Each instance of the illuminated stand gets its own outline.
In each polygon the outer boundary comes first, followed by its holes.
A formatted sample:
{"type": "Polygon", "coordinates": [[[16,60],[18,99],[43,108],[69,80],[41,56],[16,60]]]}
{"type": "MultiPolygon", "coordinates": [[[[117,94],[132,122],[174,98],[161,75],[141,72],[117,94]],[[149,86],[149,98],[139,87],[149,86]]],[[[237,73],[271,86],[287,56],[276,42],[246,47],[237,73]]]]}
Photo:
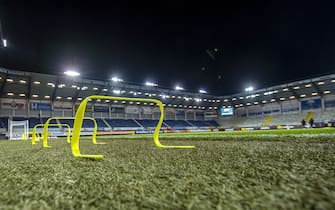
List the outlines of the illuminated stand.
{"type": "MultiPolygon", "coordinates": [[[[38,127],[42,127],[45,125],[43,124],[38,124],[34,126],[32,133],[32,143],[33,145],[37,143],[35,142],[40,140],[39,139],[38,135],[37,130],[38,127]]],[[[57,127],[66,127],[68,128],[67,137],[67,142],[70,143],[71,141],[71,130],[70,125],[66,124],[49,124],[49,128],[50,126],[57,127]]]]}
{"type": "Polygon", "coordinates": [[[101,155],[83,155],[80,153],[79,144],[79,139],[85,112],[88,101],[94,99],[118,100],[130,101],[134,101],[154,103],[158,105],[161,113],[160,118],[154,132],[153,140],[156,146],[162,148],[195,148],[195,146],[166,146],[161,144],[159,140],[159,135],[160,129],[164,119],[164,107],[161,101],[155,99],[133,98],[129,98],[109,96],[104,96],[94,95],[86,98],[82,101],[76,113],[72,135],[72,139],[71,144],[72,153],[75,157],[92,158],[102,158],[105,156],[101,155]]]}
{"type": "MultiPolygon", "coordinates": [[[[71,117],[51,117],[45,122],[43,130],[43,136],[42,141],[44,149],[45,148],[50,148],[52,147],[48,145],[48,135],[47,137],[48,132],[48,128],[52,120],[74,120],[74,122],[76,121],[75,118],[71,117]]],[[[83,117],[82,121],[84,119],[93,121],[94,125],[94,128],[92,136],[92,143],[95,144],[106,144],[104,143],[97,143],[96,139],[98,126],[97,127],[97,123],[95,119],[90,117],[83,117]]]]}

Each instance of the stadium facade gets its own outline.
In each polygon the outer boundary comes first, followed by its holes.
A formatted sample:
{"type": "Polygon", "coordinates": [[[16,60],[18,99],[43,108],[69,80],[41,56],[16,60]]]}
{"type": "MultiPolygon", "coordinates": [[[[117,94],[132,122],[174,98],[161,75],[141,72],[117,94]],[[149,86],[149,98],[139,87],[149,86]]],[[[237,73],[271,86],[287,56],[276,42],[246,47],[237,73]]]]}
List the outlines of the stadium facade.
{"type": "MultiPolygon", "coordinates": [[[[8,126],[6,121],[28,119],[30,129],[34,124],[42,123],[48,118],[53,116],[60,117],[73,117],[78,106],[85,97],[92,95],[112,95],[125,97],[154,98],[161,100],[165,107],[165,119],[164,126],[168,129],[194,129],[215,127],[228,128],[248,128],[282,126],[299,126],[302,119],[309,121],[313,117],[315,122],[324,124],[334,121],[335,105],[335,74],[331,74],[242,93],[226,96],[215,96],[207,94],[194,93],[185,91],[179,91],[158,87],[151,87],[120,82],[93,80],[35,73],[0,68],[0,116],[0,126],[4,133],[8,126]]],[[[160,113],[158,108],[151,104],[132,101],[123,101],[98,100],[91,101],[86,112],[87,117],[97,118],[100,130],[142,130],[154,127],[160,113]]]]}

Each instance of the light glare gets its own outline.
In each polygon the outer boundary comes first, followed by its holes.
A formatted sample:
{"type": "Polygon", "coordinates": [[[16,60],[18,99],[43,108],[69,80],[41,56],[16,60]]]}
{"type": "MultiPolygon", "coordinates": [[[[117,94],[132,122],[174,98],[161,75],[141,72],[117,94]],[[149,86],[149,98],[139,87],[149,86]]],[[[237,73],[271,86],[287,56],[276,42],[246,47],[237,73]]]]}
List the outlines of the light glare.
{"type": "Polygon", "coordinates": [[[175,90],[184,90],[184,88],[180,86],[177,85],[175,88],[175,90]]]}
{"type": "Polygon", "coordinates": [[[2,39],[3,45],[3,47],[7,47],[7,40],[6,39],[2,39]]]}
{"type": "Polygon", "coordinates": [[[116,77],[112,77],[111,81],[112,80],[114,82],[121,82],[124,81],[120,78],[116,77]]]}
{"type": "Polygon", "coordinates": [[[158,84],[151,82],[148,81],[146,82],[145,83],[146,86],[150,86],[153,87],[158,86],[158,84]]]}
{"type": "Polygon", "coordinates": [[[254,87],[250,86],[244,89],[246,90],[244,91],[249,92],[254,90],[254,87]]]}
{"type": "Polygon", "coordinates": [[[69,71],[65,71],[64,74],[71,77],[75,77],[80,76],[80,73],[76,71],[72,70],[67,70],[69,71]]]}

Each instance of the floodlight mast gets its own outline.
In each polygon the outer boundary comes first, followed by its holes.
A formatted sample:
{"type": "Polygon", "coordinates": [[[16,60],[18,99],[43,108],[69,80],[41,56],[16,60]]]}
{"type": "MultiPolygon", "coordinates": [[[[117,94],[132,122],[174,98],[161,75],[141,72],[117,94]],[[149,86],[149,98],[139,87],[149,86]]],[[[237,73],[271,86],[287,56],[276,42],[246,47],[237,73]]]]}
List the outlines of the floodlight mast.
{"type": "Polygon", "coordinates": [[[6,48],[7,46],[7,41],[4,37],[3,35],[3,31],[2,27],[1,18],[0,19],[0,36],[2,44],[2,46],[6,48]]]}

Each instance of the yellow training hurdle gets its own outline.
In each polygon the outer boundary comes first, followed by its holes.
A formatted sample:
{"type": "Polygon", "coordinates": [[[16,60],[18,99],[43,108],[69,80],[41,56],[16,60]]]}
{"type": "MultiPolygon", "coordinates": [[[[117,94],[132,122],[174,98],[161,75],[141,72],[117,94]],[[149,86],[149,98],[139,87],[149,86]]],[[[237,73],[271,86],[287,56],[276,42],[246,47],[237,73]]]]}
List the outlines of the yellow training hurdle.
{"type": "MultiPolygon", "coordinates": [[[[50,124],[47,126],[51,127],[49,126],[58,127],[56,126],[66,127],[68,128],[67,137],[67,142],[70,143],[71,141],[70,136],[71,138],[71,130],[70,125],[66,124],[50,124]]],[[[37,129],[38,127],[42,127],[45,125],[43,124],[38,124],[34,126],[32,134],[32,143],[33,145],[36,144],[37,139],[40,140],[37,137],[37,129]]],[[[48,134],[46,134],[47,137],[48,137],[48,134]]],[[[44,135],[46,135],[44,134],[42,134],[44,135]]]]}
{"type": "MultiPolygon", "coordinates": [[[[50,148],[52,147],[48,145],[48,137],[47,139],[48,128],[51,120],[74,120],[74,122],[76,121],[74,117],[51,117],[45,122],[43,130],[43,136],[42,141],[44,149],[45,148],[50,148]]],[[[94,125],[94,128],[92,136],[92,143],[95,144],[105,144],[103,143],[97,143],[96,139],[98,126],[97,127],[97,123],[95,119],[91,117],[83,117],[82,121],[83,120],[85,119],[93,121],[94,125]]]]}
{"type": "MultiPolygon", "coordinates": [[[[98,99],[115,100],[134,101],[154,103],[158,105],[161,113],[160,118],[154,132],[153,140],[156,146],[162,148],[195,148],[195,146],[166,146],[161,144],[159,140],[159,135],[160,129],[164,119],[164,108],[163,103],[159,100],[155,99],[133,98],[106,96],[93,95],[84,99],[81,103],[76,113],[75,117],[74,126],[73,130],[72,135],[71,147],[72,153],[75,157],[92,158],[102,158],[105,156],[101,155],[83,155],[80,153],[79,142],[80,134],[84,117],[84,115],[88,101],[91,99],[98,99]]],[[[44,128],[46,133],[47,131],[47,127],[45,126],[44,128]]],[[[43,146],[47,147],[47,143],[43,146]]]]}

